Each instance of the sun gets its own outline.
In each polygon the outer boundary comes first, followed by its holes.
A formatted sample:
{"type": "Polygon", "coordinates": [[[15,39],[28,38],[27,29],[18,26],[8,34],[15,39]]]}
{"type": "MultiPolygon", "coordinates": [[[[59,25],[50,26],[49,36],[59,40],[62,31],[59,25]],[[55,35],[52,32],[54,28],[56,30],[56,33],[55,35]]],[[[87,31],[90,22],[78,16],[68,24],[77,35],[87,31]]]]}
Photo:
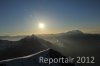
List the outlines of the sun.
{"type": "Polygon", "coordinates": [[[40,29],[44,29],[45,28],[45,24],[41,22],[38,24],[38,26],[40,29]]]}

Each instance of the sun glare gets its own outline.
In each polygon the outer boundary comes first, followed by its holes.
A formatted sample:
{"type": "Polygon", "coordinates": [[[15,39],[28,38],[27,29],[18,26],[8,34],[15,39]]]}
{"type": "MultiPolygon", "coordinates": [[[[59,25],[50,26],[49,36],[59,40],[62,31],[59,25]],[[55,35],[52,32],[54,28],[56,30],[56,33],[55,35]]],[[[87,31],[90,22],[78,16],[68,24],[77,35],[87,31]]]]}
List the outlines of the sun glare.
{"type": "Polygon", "coordinates": [[[38,26],[40,29],[44,29],[45,28],[45,24],[43,23],[39,23],[38,26]]]}

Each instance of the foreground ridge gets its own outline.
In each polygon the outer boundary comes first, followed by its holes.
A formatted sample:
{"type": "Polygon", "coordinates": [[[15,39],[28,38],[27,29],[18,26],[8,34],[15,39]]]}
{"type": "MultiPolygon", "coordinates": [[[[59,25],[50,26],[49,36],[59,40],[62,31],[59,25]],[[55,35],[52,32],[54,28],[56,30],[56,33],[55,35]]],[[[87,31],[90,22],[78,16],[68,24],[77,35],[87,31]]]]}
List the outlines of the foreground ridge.
{"type": "Polygon", "coordinates": [[[66,58],[58,52],[52,49],[48,48],[48,49],[38,52],[37,53],[26,56],[22,57],[15,58],[11,59],[5,60],[0,61],[0,66],[67,66],[65,65],[70,66],[76,66],[72,63],[65,63],[67,64],[63,63],[50,63],[52,64],[46,63],[41,63],[39,59],[40,57],[47,58],[58,58],[62,57],[66,58]]]}

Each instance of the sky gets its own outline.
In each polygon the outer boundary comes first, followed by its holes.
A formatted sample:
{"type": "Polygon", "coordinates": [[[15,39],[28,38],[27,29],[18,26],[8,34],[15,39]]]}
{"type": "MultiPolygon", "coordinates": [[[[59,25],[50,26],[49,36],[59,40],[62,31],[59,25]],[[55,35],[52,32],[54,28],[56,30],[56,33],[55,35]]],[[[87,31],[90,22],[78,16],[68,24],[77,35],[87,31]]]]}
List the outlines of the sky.
{"type": "Polygon", "coordinates": [[[84,32],[91,33],[99,33],[100,35],[100,0],[0,0],[0,35],[22,35],[39,34],[44,34],[57,33],[64,32],[72,30],[80,30],[84,32]],[[38,26],[39,22],[43,23],[45,26],[45,28],[44,29],[40,29],[38,26]]]}

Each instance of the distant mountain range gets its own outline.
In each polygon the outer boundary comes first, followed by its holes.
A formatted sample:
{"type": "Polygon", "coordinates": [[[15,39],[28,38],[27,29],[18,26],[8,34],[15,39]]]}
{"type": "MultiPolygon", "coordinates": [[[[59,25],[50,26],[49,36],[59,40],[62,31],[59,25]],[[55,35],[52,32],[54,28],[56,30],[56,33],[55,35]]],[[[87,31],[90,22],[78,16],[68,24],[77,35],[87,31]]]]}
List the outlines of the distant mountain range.
{"type": "Polygon", "coordinates": [[[62,43],[63,44],[69,44],[78,45],[76,44],[83,45],[88,45],[92,46],[90,45],[97,46],[99,47],[100,43],[100,34],[92,34],[84,33],[78,30],[73,30],[68,32],[55,34],[39,35],[36,35],[39,37],[45,40],[49,41],[54,44],[58,44],[58,42],[62,43]]]}
{"type": "Polygon", "coordinates": [[[97,63],[98,64],[100,60],[99,57],[100,59],[99,49],[100,51],[100,34],[92,34],[84,33],[78,30],[72,30],[74,31],[64,32],[66,33],[50,34],[46,34],[42,35],[44,34],[39,35],[25,36],[22,38],[22,36],[19,40],[15,41],[4,40],[0,40],[0,60],[3,60],[13,58],[25,56],[36,53],[40,51],[44,50],[48,48],[50,48],[57,51],[62,54],[62,55],[66,57],[69,56],[75,56],[73,57],[82,56],[91,56],[89,57],[94,56],[95,58],[95,60],[97,63]]]}
{"type": "MultiPolygon", "coordinates": [[[[78,30],[74,30],[70,31],[61,33],[53,34],[42,34],[38,35],[37,33],[37,36],[47,36],[45,37],[51,36],[55,37],[56,36],[65,36],[63,37],[68,36],[66,37],[71,36],[72,36],[72,37],[76,35],[77,37],[77,35],[81,35],[82,36],[83,35],[84,37],[84,34],[87,35],[89,35],[93,37],[94,36],[100,36],[100,34],[94,34],[84,33],[82,31],[78,30]]],[[[21,35],[19,36],[0,36],[0,39],[3,40],[16,41],[20,40],[21,39],[26,37],[27,36],[29,35],[21,35]]]]}

